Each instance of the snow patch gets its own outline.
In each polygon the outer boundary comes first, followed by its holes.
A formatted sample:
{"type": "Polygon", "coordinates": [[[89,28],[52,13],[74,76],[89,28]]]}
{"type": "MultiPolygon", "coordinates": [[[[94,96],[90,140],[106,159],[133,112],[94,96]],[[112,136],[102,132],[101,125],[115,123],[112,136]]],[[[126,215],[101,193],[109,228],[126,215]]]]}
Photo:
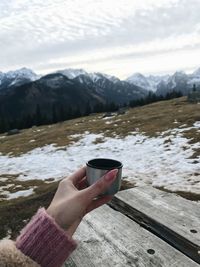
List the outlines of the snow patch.
{"type": "Polygon", "coordinates": [[[116,159],[122,161],[124,166],[123,171],[123,176],[127,176],[129,181],[131,181],[138,186],[150,184],[156,187],[164,187],[172,191],[182,190],[187,192],[200,193],[200,158],[190,159],[194,152],[194,149],[200,148],[200,143],[188,144],[188,140],[183,136],[183,132],[191,128],[199,129],[200,122],[196,122],[193,127],[172,129],[162,133],[160,137],[154,137],[150,138],[136,131],[123,138],[115,137],[116,138],[106,137],[102,134],[94,134],[87,132],[81,135],[80,134],[71,136],[80,138],[77,142],[65,147],[60,148],[50,145],[35,149],[27,153],[17,157],[4,156],[0,155],[0,174],[9,174],[18,175],[17,179],[21,180],[40,179],[45,180],[51,178],[59,179],[68,175],[83,165],[92,158],[101,157],[116,159]],[[95,142],[97,138],[101,138],[104,142],[95,142]]]}
{"type": "Polygon", "coordinates": [[[26,190],[18,191],[14,193],[9,193],[7,194],[7,198],[6,198],[7,200],[14,199],[20,197],[26,197],[33,194],[33,188],[26,190]]]}
{"type": "Polygon", "coordinates": [[[8,180],[8,178],[6,178],[0,177],[0,182],[4,182],[8,180]]]}

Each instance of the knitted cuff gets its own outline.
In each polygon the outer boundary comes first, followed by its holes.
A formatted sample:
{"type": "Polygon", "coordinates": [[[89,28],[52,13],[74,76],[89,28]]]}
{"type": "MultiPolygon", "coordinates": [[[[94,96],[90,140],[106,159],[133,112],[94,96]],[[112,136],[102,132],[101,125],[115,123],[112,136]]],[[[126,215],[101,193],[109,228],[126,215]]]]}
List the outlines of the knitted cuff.
{"type": "Polygon", "coordinates": [[[76,247],[77,245],[75,241],[67,236],[67,235],[56,223],[52,217],[47,214],[44,208],[40,208],[37,213],[25,227],[19,236],[16,241],[16,247],[20,250],[27,256],[28,256],[43,267],[60,267],[76,247]]]}

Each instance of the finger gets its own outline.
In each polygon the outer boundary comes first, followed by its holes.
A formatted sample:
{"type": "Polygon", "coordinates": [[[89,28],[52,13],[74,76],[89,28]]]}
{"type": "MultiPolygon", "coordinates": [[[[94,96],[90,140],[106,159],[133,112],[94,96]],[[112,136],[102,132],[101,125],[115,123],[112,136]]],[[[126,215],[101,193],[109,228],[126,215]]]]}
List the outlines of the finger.
{"type": "Polygon", "coordinates": [[[82,190],[88,187],[88,183],[86,177],[85,177],[78,183],[77,188],[78,190],[82,190]]]}
{"type": "Polygon", "coordinates": [[[86,176],[86,168],[85,166],[81,168],[77,171],[68,177],[67,179],[71,180],[74,185],[75,185],[82,179],[86,176]]]}
{"type": "Polygon", "coordinates": [[[113,196],[112,196],[108,195],[110,196],[105,196],[96,200],[93,201],[88,207],[86,211],[86,213],[87,213],[107,203],[112,200],[113,196]]]}
{"type": "Polygon", "coordinates": [[[114,181],[116,178],[116,176],[118,171],[119,170],[115,169],[113,170],[112,170],[107,173],[96,182],[87,188],[83,190],[85,191],[82,193],[84,193],[86,197],[86,200],[90,202],[92,200],[96,197],[105,192],[114,181]]]}
{"type": "Polygon", "coordinates": [[[82,179],[78,181],[78,182],[74,185],[78,187],[84,180],[85,182],[86,177],[83,177],[82,179]]]}

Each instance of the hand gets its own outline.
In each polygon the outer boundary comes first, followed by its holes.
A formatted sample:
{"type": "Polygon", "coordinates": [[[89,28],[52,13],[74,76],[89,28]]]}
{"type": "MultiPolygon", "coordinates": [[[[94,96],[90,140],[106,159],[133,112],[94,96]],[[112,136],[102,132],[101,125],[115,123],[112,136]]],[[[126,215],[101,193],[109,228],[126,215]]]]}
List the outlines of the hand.
{"type": "Polygon", "coordinates": [[[86,173],[86,167],[83,167],[73,174],[67,178],[63,179],[59,184],[57,191],[47,211],[48,214],[55,219],[55,220],[60,227],[67,231],[68,235],[72,236],[84,216],[89,212],[110,201],[113,196],[107,196],[97,197],[101,194],[105,192],[108,188],[114,181],[116,177],[118,170],[116,169],[110,171],[101,178],[95,183],[87,188],[86,173]]]}

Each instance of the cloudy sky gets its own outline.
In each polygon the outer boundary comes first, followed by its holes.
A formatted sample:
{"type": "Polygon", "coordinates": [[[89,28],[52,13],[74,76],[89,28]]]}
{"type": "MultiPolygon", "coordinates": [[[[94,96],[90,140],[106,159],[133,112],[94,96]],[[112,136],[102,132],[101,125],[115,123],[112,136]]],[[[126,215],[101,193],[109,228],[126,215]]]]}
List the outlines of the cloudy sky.
{"type": "Polygon", "coordinates": [[[123,79],[135,72],[141,72],[145,74],[156,74],[171,73],[180,69],[190,72],[200,66],[200,0],[194,0],[44,0],[0,0],[0,71],[6,71],[24,67],[32,68],[36,73],[45,73],[64,68],[83,68],[88,71],[98,71],[118,76],[123,79]]]}

